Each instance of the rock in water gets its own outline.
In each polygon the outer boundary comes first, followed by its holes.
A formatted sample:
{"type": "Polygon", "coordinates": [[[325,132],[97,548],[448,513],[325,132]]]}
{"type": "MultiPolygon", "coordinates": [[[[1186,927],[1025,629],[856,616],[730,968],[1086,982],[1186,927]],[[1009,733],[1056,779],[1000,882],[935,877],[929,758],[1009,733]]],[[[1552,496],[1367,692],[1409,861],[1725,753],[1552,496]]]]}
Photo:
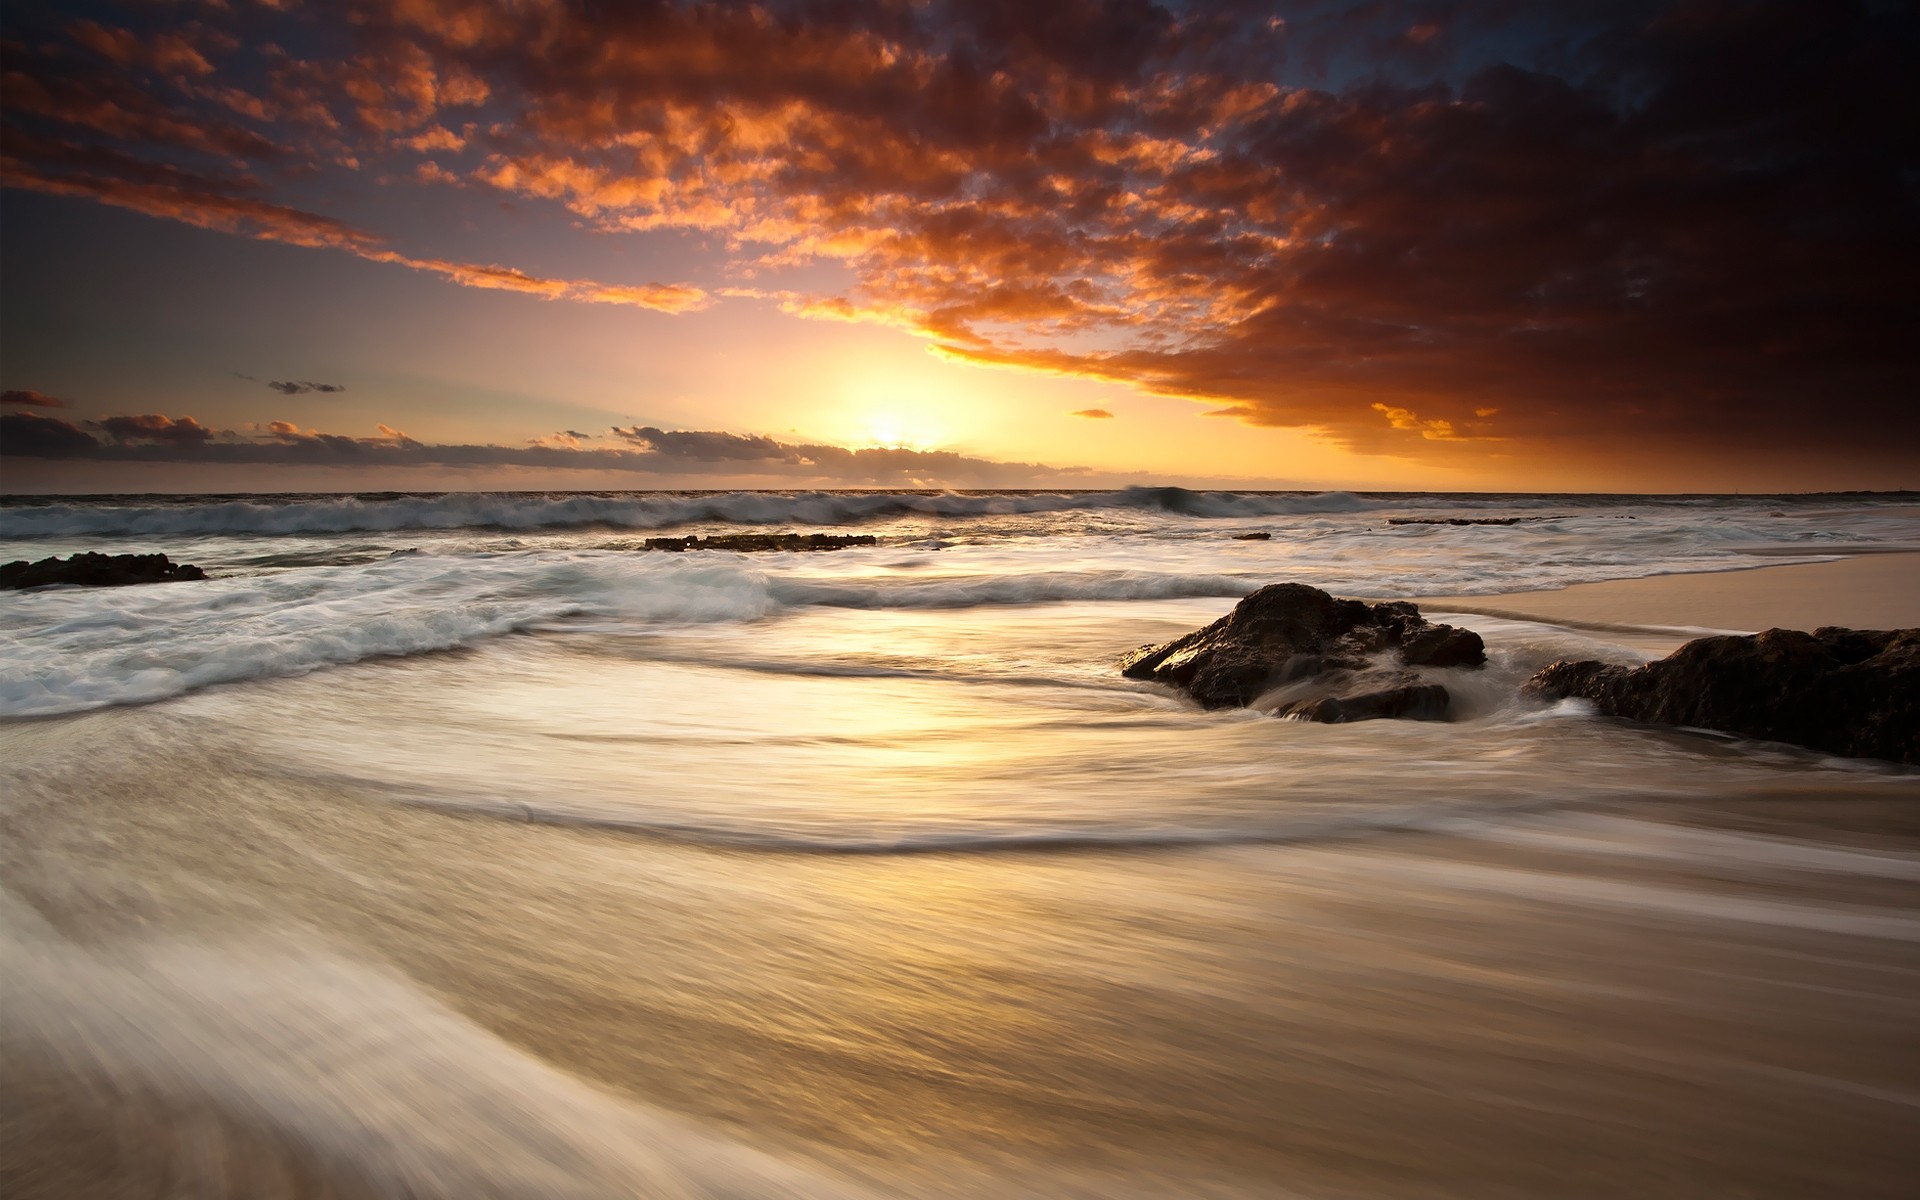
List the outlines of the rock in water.
{"type": "Polygon", "coordinates": [[[836,550],[850,546],[865,546],[878,544],[874,535],[838,535],[817,533],[806,535],[792,533],[762,534],[746,534],[646,538],[645,549],[678,552],[693,550],[729,550],[739,552],[793,551],[821,551],[836,550]]]}
{"type": "Polygon", "coordinates": [[[195,565],[172,563],[165,554],[133,555],[108,555],[89,552],[76,554],[64,560],[52,557],[32,562],[17,560],[0,567],[0,589],[22,589],[58,584],[102,587],[206,579],[205,571],[195,565]]]}
{"type": "Polygon", "coordinates": [[[1545,699],[1576,697],[1591,701],[1605,714],[1646,722],[1710,729],[1765,740],[1792,743],[1836,754],[1920,764],[1920,629],[1866,632],[1826,626],[1811,633],[1776,628],[1753,636],[1718,636],[1691,641],[1664,659],[1633,669],[1591,661],[1558,662],[1539,672],[1524,685],[1526,693],[1545,699]]]}
{"type": "MultiPolygon", "coordinates": [[[[1471,631],[1426,622],[1413,604],[1402,602],[1374,604],[1340,599],[1301,583],[1269,585],[1249,595],[1228,615],[1202,629],[1166,643],[1141,647],[1120,660],[1123,675],[1178,686],[1207,708],[1245,706],[1270,688],[1297,680],[1365,669],[1372,659],[1391,651],[1407,666],[1480,666],[1487,660],[1481,637],[1471,631]]],[[[1374,700],[1362,705],[1362,696],[1339,697],[1342,705],[1354,705],[1353,716],[1310,716],[1317,720],[1355,720],[1367,707],[1382,709],[1367,715],[1421,715],[1434,709],[1430,694],[1423,704],[1408,696],[1403,712],[1384,712],[1402,701],[1374,700]]],[[[1371,694],[1383,698],[1405,688],[1371,694]]]]}
{"type": "Polygon", "coordinates": [[[1286,705],[1276,711],[1276,716],[1331,724],[1382,718],[1422,720],[1445,720],[1451,699],[1446,687],[1435,684],[1417,684],[1347,696],[1330,696],[1286,705]]]}

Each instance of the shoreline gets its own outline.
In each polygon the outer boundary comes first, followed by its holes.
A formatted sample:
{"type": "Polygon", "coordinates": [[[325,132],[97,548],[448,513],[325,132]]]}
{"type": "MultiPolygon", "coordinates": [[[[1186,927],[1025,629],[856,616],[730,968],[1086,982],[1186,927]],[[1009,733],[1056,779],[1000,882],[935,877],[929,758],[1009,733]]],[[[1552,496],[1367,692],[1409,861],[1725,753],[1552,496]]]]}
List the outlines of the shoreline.
{"type": "Polygon", "coordinates": [[[1819,563],[1782,564],[1572,584],[1558,589],[1411,598],[1425,613],[1456,612],[1590,628],[1633,626],[1699,631],[1700,636],[1715,632],[1753,633],[1769,628],[1815,629],[1823,625],[1885,630],[1920,626],[1920,552],[1905,550],[1851,555],[1819,563]]]}

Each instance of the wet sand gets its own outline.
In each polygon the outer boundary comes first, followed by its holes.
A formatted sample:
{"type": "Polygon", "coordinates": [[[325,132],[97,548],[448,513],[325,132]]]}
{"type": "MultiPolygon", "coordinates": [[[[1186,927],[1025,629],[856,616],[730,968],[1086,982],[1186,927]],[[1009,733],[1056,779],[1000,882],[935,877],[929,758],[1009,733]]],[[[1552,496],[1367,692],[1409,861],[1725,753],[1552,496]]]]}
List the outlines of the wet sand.
{"type": "MultiPolygon", "coordinates": [[[[38,916],[8,924],[0,1149],[10,1196],[734,1196],[1492,1197],[1905,1196],[1920,1167],[1913,997],[1920,984],[1920,845],[1880,830],[1819,837],[1819,796],[1772,795],[1769,835],[1667,826],[1657,805],[1460,824],[1452,833],[1153,853],[1070,852],[858,857],[727,852],[371,804],[298,780],[210,776],[188,756],[125,768],[90,767],[59,807],[16,803],[0,826],[9,891],[38,916]]],[[[106,735],[139,712],[37,726],[31,742],[106,735]]]]}
{"type": "Polygon", "coordinates": [[[1827,624],[1867,629],[1920,627],[1920,553],[1898,552],[1857,555],[1823,563],[1774,565],[1746,570],[1658,576],[1573,585],[1562,589],[1488,595],[1420,598],[1423,610],[1471,612],[1593,626],[1625,624],[1746,632],[1778,627],[1810,630],[1827,624]]]}

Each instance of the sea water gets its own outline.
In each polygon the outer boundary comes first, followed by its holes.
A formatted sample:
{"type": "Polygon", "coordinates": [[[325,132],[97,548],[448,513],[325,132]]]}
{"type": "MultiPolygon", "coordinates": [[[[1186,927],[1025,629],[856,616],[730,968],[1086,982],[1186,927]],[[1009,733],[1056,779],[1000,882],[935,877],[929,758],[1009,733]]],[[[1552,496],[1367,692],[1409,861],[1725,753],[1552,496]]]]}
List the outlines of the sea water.
{"type": "Polygon", "coordinates": [[[210,580],[111,590],[56,588],[0,597],[1,1046],[10,1074],[7,1154],[24,1194],[405,1195],[1357,1195],[1900,1194],[1920,1087],[1911,1063],[1920,942],[1913,770],[1691,732],[1638,728],[1520,696],[1525,677],[1560,657],[1644,662],[1707,630],[1426,611],[1486,638],[1488,667],[1446,672],[1453,720],[1324,726],[1197,707],[1116,672],[1119,653],[1205,624],[1259,585],[1290,579],[1365,598],[1462,596],[1829,558],[1920,541],[1910,503],[1863,497],[1612,497],[1221,493],[1136,489],[1101,493],[658,493],[67,499],[0,506],[0,557],[159,551],[207,569],[210,580]],[[647,552],[651,532],[858,531],[878,544],[817,553],[647,552]],[[1516,517],[1512,525],[1393,524],[1393,519],[1516,517]]]}

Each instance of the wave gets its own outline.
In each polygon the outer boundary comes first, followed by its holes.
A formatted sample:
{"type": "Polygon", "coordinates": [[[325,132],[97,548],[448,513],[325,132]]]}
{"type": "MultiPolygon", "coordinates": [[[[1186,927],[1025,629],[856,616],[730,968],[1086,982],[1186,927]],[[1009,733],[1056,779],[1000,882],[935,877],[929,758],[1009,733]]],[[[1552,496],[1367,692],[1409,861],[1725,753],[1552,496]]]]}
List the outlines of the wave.
{"type": "Polygon", "coordinates": [[[494,555],[410,555],[371,563],[112,590],[61,590],[20,594],[0,610],[0,642],[9,649],[0,666],[0,716],[45,716],[112,705],[152,702],[224,682],[295,675],[355,661],[451,650],[515,632],[546,628],[577,618],[608,618],[624,627],[751,621],[806,607],[928,609],[1075,601],[1239,596],[1259,582],[1239,576],[1118,570],[838,582],[772,576],[737,562],[658,555],[518,552],[494,555]]]}
{"type": "Polygon", "coordinates": [[[1028,493],[808,492],[735,492],[711,494],[574,494],[454,493],[432,496],[272,500],[256,499],[190,504],[54,504],[0,509],[0,538],[24,539],[69,536],[260,535],[468,529],[526,530],[589,526],[648,529],[696,523],[844,525],[905,516],[960,518],[1113,509],[1147,510],[1200,518],[1226,518],[1365,511],[1378,505],[1349,493],[1270,493],[1192,490],[1175,487],[1133,487],[1113,491],[1028,493]]]}

